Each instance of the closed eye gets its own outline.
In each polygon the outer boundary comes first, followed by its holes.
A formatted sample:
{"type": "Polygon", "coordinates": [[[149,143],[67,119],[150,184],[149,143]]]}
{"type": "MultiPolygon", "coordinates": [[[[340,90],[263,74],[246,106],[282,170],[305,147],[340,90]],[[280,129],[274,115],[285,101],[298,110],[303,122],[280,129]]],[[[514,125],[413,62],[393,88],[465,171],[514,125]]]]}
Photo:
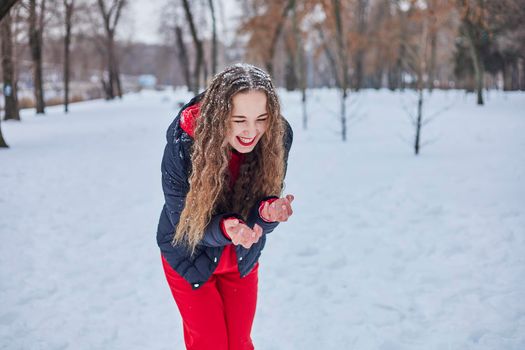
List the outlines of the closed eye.
{"type": "MultiPolygon", "coordinates": [[[[244,120],[235,120],[232,122],[237,123],[243,123],[246,121],[244,120]]],[[[257,121],[265,121],[269,118],[263,118],[261,119],[257,119],[257,121]]]]}

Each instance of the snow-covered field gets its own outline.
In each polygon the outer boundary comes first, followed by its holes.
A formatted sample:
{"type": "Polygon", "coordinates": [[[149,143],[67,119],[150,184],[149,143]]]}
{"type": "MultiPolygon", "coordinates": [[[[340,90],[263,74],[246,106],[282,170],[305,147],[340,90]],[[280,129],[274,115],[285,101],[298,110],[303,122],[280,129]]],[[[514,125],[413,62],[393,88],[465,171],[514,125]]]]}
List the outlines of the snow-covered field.
{"type": "MultiPolygon", "coordinates": [[[[415,106],[412,94],[370,91],[351,96],[348,142],[340,142],[337,91],[317,90],[309,93],[310,129],[302,131],[300,94],[280,92],[284,114],[295,130],[285,192],[296,195],[294,216],[271,234],[261,260],[258,307],[252,335],[257,350],[299,349],[416,350],[525,349],[525,94],[489,93],[486,107],[476,107],[473,98],[460,92],[434,92],[427,109],[428,115],[448,107],[423,129],[423,142],[431,141],[416,158],[411,147],[413,131],[402,105],[415,106]]],[[[142,92],[114,102],[96,101],[72,105],[70,115],[64,115],[59,107],[49,108],[46,117],[35,117],[32,111],[23,111],[23,123],[2,122],[3,135],[12,148],[0,152],[0,349],[183,349],[181,321],[165,280],[155,239],[157,221],[163,202],[159,171],[166,129],[177,110],[177,102],[191,97],[186,93],[142,92]]]]}

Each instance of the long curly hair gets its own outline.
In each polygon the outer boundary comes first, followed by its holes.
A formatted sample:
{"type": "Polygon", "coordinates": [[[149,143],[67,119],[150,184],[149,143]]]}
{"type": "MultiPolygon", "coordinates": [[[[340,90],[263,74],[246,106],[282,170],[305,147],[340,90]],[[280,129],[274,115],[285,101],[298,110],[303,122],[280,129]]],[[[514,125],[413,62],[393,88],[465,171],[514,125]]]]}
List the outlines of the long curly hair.
{"type": "Polygon", "coordinates": [[[231,212],[239,214],[246,219],[250,209],[266,196],[281,196],[285,171],[284,144],[285,123],[280,112],[280,103],[269,75],[262,70],[252,65],[238,63],[228,67],[214,77],[205,93],[201,103],[199,120],[196,124],[191,154],[191,171],[189,179],[189,189],[172,244],[186,244],[193,253],[204,235],[205,229],[214,214],[231,212]],[[232,150],[226,138],[231,128],[232,99],[234,95],[253,90],[264,92],[267,98],[267,110],[268,114],[267,129],[251,152],[244,154],[244,160],[234,187],[230,189],[230,172],[228,166],[232,150]]]}

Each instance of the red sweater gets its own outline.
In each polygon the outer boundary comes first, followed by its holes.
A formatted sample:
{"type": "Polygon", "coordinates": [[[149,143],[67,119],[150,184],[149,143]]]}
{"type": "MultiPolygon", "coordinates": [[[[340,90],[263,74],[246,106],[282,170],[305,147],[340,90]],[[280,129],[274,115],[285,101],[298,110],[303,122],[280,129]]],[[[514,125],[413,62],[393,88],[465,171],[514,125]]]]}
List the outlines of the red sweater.
{"type": "MultiPolygon", "coordinates": [[[[194,137],[195,124],[200,112],[200,102],[185,109],[182,113],[180,123],[181,127],[189,136],[194,137]]],[[[220,263],[215,272],[215,273],[236,268],[237,264],[237,258],[233,244],[228,244],[223,251],[220,263]]],[[[240,168],[245,158],[244,154],[240,153],[235,150],[230,152],[231,157],[229,163],[229,169],[231,176],[230,188],[232,189],[238,177],[240,168]]],[[[224,221],[228,218],[221,220],[221,230],[226,237],[230,239],[230,236],[228,235],[224,226],[224,221]]],[[[264,204],[264,200],[259,207],[259,212],[260,214],[264,204]]],[[[271,199],[267,202],[272,203],[276,199],[271,199]]],[[[262,216],[260,217],[266,221],[262,216]]]]}

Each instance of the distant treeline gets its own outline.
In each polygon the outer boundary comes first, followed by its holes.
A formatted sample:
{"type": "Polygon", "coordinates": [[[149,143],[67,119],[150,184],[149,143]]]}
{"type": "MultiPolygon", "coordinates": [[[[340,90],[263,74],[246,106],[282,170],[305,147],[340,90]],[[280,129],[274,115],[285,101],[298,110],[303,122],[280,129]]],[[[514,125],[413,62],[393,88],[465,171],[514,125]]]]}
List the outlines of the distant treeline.
{"type": "Polygon", "coordinates": [[[200,91],[218,70],[230,63],[244,61],[261,66],[273,76],[277,84],[292,90],[326,86],[355,91],[365,88],[411,89],[458,88],[477,93],[477,104],[483,104],[483,89],[525,90],[525,0],[233,0],[241,14],[234,20],[225,16],[225,0],[190,1],[186,0],[166,0],[159,11],[158,32],[164,44],[146,45],[119,34],[119,24],[129,18],[129,2],[125,0],[9,0],[0,5],[1,26],[4,119],[19,119],[19,90],[23,106],[35,105],[37,113],[45,113],[46,103],[63,103],[67,113],[69,101],[103,97],[109,99],[122,96],[125,91],[137,88],[134,77],[144,74],[155,75],[158,84],[179,86],[184,85],[194,92],[200,91]]]}

